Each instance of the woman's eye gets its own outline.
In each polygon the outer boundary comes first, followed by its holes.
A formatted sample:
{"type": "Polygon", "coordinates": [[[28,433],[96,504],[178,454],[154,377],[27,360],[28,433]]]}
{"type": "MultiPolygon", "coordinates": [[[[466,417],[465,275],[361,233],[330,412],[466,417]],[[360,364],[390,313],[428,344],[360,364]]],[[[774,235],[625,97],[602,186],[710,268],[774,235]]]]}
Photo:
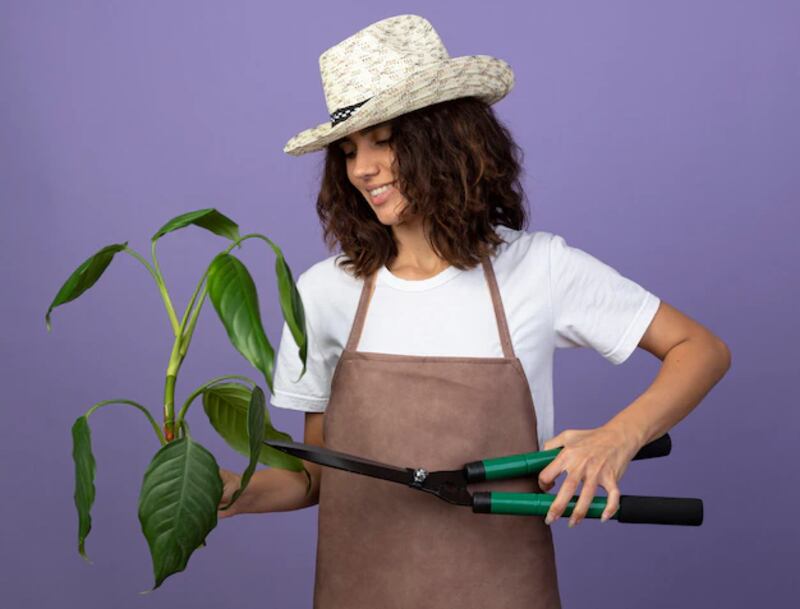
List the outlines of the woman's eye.
{"type": "MultiPolygon", "coordinates": [[[[390,136],[389,138],[388,138],[384,140],[379,140],[374,143],[380,145],[384,144],[388,144],[393,140],[390,136]]],[[[350,159],[348,158],[353,158],[355,155],[355,151],[353,151],[349,152],[343,153],[345,158],[350,159]]]]}

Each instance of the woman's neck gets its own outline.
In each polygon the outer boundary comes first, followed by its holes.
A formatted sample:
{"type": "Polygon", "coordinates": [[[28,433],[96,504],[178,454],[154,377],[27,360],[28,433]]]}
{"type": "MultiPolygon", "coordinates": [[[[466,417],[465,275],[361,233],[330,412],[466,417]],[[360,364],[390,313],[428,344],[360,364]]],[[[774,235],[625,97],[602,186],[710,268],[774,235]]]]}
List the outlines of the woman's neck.
{"type": "Polygon", "coordinates": [[[398,255],[387,267],[395,275],[402,278],[416,280],[424,279],[435,276],[450,266],[448,262],[437,255],[426,238],[421,220],[405,221],[392,227],[394,238],[398,248],[398,255]]]}

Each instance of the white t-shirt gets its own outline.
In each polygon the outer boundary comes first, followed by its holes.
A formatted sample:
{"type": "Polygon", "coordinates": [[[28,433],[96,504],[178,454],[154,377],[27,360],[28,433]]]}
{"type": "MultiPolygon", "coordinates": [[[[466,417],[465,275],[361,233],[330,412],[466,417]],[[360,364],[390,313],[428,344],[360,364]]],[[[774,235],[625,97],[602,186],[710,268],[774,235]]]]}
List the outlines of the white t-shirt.
{"type": "MultiPolygon", "coordinates": [[[[492,261],[515,353],[525,370],[534,403],[540,446],[553,435],[553,357],[555,348],[589,346],[616,366],[631,355],[654,316],[661,300],[646,289],[588,253],[568,245],[562,236],[544,231],[524,232],[497,225],[495,229],[504,242],[498,247],[492,261]]],[[[393,275],[384,265],[378,272],[375,289],[369,303],[358,351],[419,355],[503,357],[502,349],[487,282],[481,265],[463,271],[451,266],[433,277],[422,280],[406,280],[393,275]]],[[[304,307],[308,340],[307,371],[295,384],[302,368],[298,350],[288,326],[284,323],[274,373],[274,392],[270,401],[273,406],[304,411],[323,412],[327,408],[333,371],[347,341],[352,326],[363,283],[336,265],[334,255],[311,266],[296,279],[304,307]]]]}

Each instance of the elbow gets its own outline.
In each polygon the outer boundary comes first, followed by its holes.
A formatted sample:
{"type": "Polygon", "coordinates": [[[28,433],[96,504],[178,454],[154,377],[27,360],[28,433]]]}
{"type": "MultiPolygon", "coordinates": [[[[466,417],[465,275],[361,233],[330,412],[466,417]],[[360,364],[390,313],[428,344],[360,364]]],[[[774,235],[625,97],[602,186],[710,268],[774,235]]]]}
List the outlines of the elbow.
{"type": "Polygon", "coordinates": [[[713,348],[718,366],[719,378],[722,378],[729,370],[732,364],[732,357],[730,349],[727,344],[718,337],[714,336],[713,339],[713,348]]]}
{"type": "Polygon", "coordinates": [[[728,346],[724,342],[720,341],[723,351],[724,355],[725,373],[730,369],[732,362],[732,357],[731,352],[728,346]]]}

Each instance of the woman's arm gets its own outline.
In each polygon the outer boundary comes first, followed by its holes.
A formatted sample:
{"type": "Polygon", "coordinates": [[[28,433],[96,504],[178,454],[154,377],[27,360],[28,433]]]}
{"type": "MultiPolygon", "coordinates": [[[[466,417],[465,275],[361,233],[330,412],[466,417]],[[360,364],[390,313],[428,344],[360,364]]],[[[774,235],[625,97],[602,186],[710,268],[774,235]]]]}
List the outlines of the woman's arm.
{"type": "Polygon", "coordinates": [[[566,430],[545,443],[543,449],[565,447],[539,475],[539,483],[542,490],[549,490],[558,476],[566,471],[567,475],[545,520],[548,524],[560,517],[581,481],[583,487],[570,519],[570,527],[584,519],[598,485],[606,489],[609,499],[601,520],[609,519],[618,510],[620,493],[617,484],[632,458],[643,445],[665,433],[691,412],[731,367],[731,354],[726,344],[709,330],[668,304],[662,301],[654,318],[638,345],[660,359],[662,363],[654,381],[640,396],[601,427],[588,430],[566,430]]]}
{"type": "MultiPolygon", "coordinates": [[[[304,463],[312,478],[311,490],[307,493],[307,479],[304,473],[275,468],[262,469],[255,472],[246,489],[229,510],[217,511],[220,519],[244,513],[257,513],[296,510],[316,504],[319,498],[320,465],[309,462],[304,463]]],[[[306,412],[305,417],[304,443],[323,446],[323,432],[324,413],[306,412]]],[[[240,485],[240,475],[220,467],[220,473],[224,483],[224,490],[220,506],[225,505],[240,485]]]]}

